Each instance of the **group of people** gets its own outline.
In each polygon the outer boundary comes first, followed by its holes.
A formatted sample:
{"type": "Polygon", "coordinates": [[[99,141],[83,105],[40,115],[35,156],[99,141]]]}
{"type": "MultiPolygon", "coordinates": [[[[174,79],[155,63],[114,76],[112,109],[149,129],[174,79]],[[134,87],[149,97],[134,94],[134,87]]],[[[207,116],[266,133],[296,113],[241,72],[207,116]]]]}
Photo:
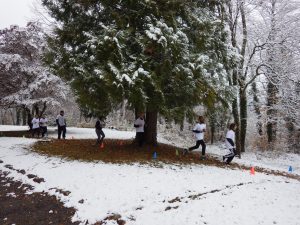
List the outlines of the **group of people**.
{"type": "MultiPolygon", "coordinates": [[[[200,144],[202,148],[202,152],[201,159],[205,159],[205,155],[206,145],[204,141],[204,134],[206,131],[206,125],[203,116],[198,116],[198,121],[192,130],[195,134],[196,141],[196,145],[189,148],[183,150],[183,155],[187,154],[187,153],[199,148],[200,144]]],[[[234,142],[235,138],[235,129],[236,125],[234,123],[230,124],[229,129],[226,134],[225,144],[230,153],[224,156],[223,157],[223,161],[229,164],[237,154],[236,151],[234,142]]]]}
{"type": "MultiPolygon", "coordinates": [[[[187,148],[183,150],[183,155],[185,155],[193,150],[198,149],[201,144],[202,150],[201,159],[204,160],[205,158],[206,145],[204,139],[204,135],[206,131],[206,127],[205,120],[203,116],[199,116],[197,122],[192,131],[195,135],[196,143],[193,147],[187,148]]],[[[222,160],[228,164],[232,161],[236,154],[235,143],[234,145],[235,135],[235,129],[236,125],[233,123],[229,125],[229,129],[226,134],[226,138],[225,143],[230,153],[224,156],[222,160]]],[[[37,134],[38,138],[41,132],[43,138],[47,133],[47,126],[48,120],[43,115],[40,119],[37,115],[32,120],[32,138],[37,134]]],[[[134,126],[136,130],[136,140],[141,148],[144,142],[145,122],[144,113],[139,113],[138,118],[134,121],[134,126]]],[[[60,111],[60,113],[56,119],[56,123],[58,127],[58,139],[66,138],[66,121],[64,115],[64,111],[60,111]]],[[[95,130],[97,137],[96,145],[102,144],[105,137],[105,135],[102,128],[105,126],[104,118],[101,117],[97,119],[95,126],[95,130]]]]}
{"type": "Polygon", "coordinates": [[[45,116],[41,116],[40,119],[37,115],[32,119],[31,123],[32,123],[31,133],[33,138],[36,134],[38,138],[39,137],[41,132],[42,137],[45,137],[47,134],[47,125],[48,121],[46,117],[45,119],[45,116]]]}
{"type": "MultiPolygon", "coordinates": [[[[192,131],[195,135],[196,143],[195,145],[189,148],[183,149],[183,155],[185,155],[190,152],[194,150],[199,148],[201,144],[202,150],[201,159],[204,160],[205,158],[206,145],[204,139],[204,134],[206,131],[206,127],[205,120],[203,116],[199,116],[197,122],[192,131]]],[[[223,157],[223,161],[229,164],[237,154],[236,151],[234,142],[235,138],[235,129],[236,125],[234,123],[230,124],[229,129],[226,134],[226,138],[225,142],[226,146],[230,153],[224,156],[223,157]]],[[[135,121],[134,126],[136,129],[136,137],[138,144],[141,148],[144,142],[144,132],[145,122],[144,113],[140,113],[138,117],[135,121]]]]}
{"type": "MultiPolygon", "coordinates": [[[[32,137],[33,137],[37,136],[39,139],[40,133],[43,138],[48,136],[48,130],[47,128],[48,124],[48,119],[43,115],[39,117],[37,114],[32,120],[31,123],[31,133],[32,137]]],[[[56,123],[58,127],[58,139],[61,139],[61,135],[62,136],[64,140],[66,136],[66,121],[64,115],[64,111],[60,111],[60,113],[57,117],[56,119],[56,123]]]]}

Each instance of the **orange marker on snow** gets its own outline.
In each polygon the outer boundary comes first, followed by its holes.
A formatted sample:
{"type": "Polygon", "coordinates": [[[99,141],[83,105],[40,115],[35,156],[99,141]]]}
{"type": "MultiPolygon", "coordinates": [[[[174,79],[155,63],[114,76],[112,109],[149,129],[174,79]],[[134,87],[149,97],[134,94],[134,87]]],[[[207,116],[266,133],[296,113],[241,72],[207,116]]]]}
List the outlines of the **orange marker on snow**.
{"type": "Polygon", "coordinates": [[[251,175],[255,175],[255,171],[254,167],[251,167],[250,173],[251,175]]]}

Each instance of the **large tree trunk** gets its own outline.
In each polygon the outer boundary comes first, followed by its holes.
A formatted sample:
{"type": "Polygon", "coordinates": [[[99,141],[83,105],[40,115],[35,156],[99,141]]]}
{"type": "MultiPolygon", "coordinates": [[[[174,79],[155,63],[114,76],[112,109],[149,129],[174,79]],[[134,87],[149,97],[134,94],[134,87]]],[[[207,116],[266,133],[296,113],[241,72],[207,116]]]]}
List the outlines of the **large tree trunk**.
{"type": "Polygon", "coordinates": [[[27,112],[25,108],[23,108],[22,111],[22,125],[25,126],[26,124],[26,122],[27,112]]]}
{"type": "Polygon", "coordinates": [[[274,107],[276,106],[277,102],[277,89],[275,85],[270,82],[268,84],[268,95],[267,104],[268,108],[267,112],[268,118],[267,128],[268,142],[271,143],[276,141],[276,136],[277,124],[276,119],[277,121],[277,111],[274,107]]]}
{"type": "Polygon", "coordinates": [[[20,125],[21,123],[21,109],[20,108],[16,108],[16,125],[20,125]]]}
{"type": "Polygon", "coordinates": [[[240,130],[241,152],[245,152],[245,142],[246,138],[247,124],[247,98],[245,90],[244,92],[243,90],[241,94],[240,92],[240,124],[241,130],[240,130]]]}
{"type": "Polygon", "coordinates": [[[146,124],[145,135],[145,139],[146,143],[153,145],[157,145],[157,123],[158,113],[157,111],[153,111],[151,112],[147,111],[146,114],[146,124]]]}

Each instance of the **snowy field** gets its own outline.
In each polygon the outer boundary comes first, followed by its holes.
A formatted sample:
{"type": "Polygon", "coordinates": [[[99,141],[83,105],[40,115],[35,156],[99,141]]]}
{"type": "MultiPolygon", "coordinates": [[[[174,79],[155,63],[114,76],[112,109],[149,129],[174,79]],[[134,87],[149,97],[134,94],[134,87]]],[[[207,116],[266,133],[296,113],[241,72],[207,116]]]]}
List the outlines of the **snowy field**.
{"type": "MultiPolygon", "coordinates": [[[[1,137],[0,142],[0,166],[0,170],[10,172],[9,176],[35,187],[35,191],[44,191],[57,196],[68,206],[75,207],[77,212],[73,219],[82,221],[90,224],[103,219],[111,214],[120,214],[128,225],[192,225],[196,224],[227,225],[237,224],[242,225],[268,224],[300,225],[300,182],[289,178],[258,173],[250,175],[249,171],[227,169],[199,165],[177,166],[161,164],[156,168],[144,165],[127,165],[105,164],[101,162],[93,162],[67,161],[59,158],[42,156],[31,152],[29,147],[37,140],[24,138],[13,138],[1,137]],[[26,176],[3,167],[8,164],[12,165],[16,169],[24,169],[27,174],[34,174],[46,181],[38,184],[34,182],[26,176]],[[72,192],[68,197],[56,192],[54,188],[72,192]]],[[[286,154],[279,156],[264,155],[251,152],[243,155],[243,159],[234,159],[237,163],[284,171],[292,164],[295,173],[299,174],[299,156],[291,154],[286,154]]],[[[68,128],[68,138],[95,138],[94,129],[68,128]]],[[[125,139],[134,137],[134,132],[124,132],[112,130],[104,130],[108,138],[121,138],[125,139]]],[[[208,146],[208,154],[219,156],[225,153],[223,149],[216,146],[208,146]]],[[[7,126],[0,126],[0,130],[10,130],[14,129],[7,126]]],[[[118,223],[112,221],[105,221],[110,225],[118,223]]],[[[161,134],[158,139],[163,142],[163,135],[161,134]]]]}

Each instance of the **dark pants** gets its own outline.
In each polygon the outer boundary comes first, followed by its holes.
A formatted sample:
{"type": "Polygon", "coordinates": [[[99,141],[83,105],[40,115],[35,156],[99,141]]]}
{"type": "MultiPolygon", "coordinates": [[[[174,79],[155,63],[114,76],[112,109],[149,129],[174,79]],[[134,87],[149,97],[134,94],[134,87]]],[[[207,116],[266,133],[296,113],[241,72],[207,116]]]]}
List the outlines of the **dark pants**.
{"type": "Polygon", "coordinates": [[[36,136],[35,135],[36,133],[38,138],[40,133],[40,128],[35,128],[33,129],[32,130],[32,137],[36,136]]]}
{"type": "Polygon", "coordinates": [[[58,126],[58,139],[61,139],[61,133],[64,140],[66,136],[66,126],[58,126]]]}
{"type": "Polygon", "coordinates": [[[47,127],[45,126],[46,127],[41,127],[42,137],[45,137],[45,135],[47,132],[47,127]]]}
{"type": "Polygon", "coordinates": [[[98,138],[97,140],[97,144],[101,144],[102,143],[104,138],[105,138],[105,135],[102,129],[96,129],[96,133],[98,138]]]}
{"type": "Polygon", "coordinates": [[[202,149],[202,155],[204,156],[205,155],[206,145],[204,141],[205,140],[197,140],[196,143],[196,145],[192,147],[191,147],[187,150],[191,151],[195,149],[198,149],[201,143],[202,149]]]}
{"type": "Polygon", "coordinates": [[[144,142],[144,132],[137,132],[136,135],[137,140],[140,147],[142,147],[142,146],[144,142]]]}
{"type": "Polygon", "coordinates": [[[228,164],[232,161],[235,155],[236,155],[235,148],[229,149],[230,151],[231,152],[223,157],[226,159],[227,159],[226,162],[228,164]]]}

